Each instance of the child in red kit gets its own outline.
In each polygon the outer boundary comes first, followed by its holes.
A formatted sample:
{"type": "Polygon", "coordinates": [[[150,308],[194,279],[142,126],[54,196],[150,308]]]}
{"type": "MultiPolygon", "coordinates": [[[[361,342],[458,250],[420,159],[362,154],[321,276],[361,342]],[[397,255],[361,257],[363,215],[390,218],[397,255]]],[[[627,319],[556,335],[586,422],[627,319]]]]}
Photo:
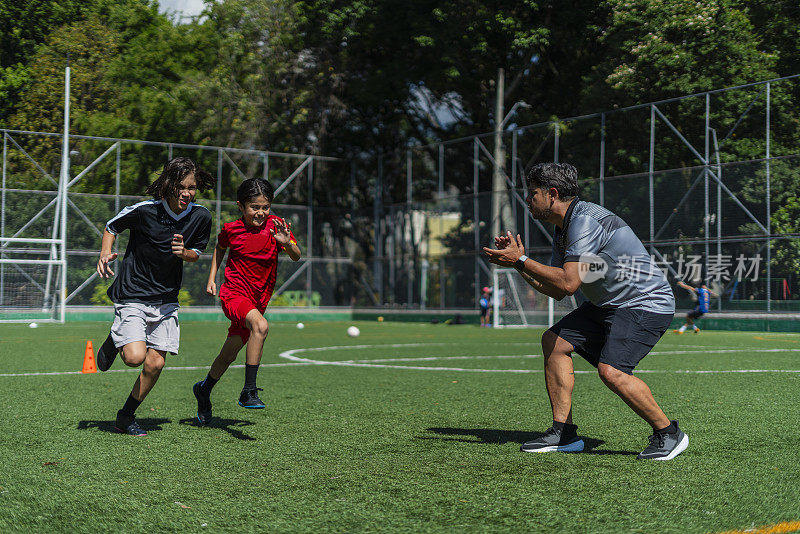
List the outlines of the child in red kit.
{"type": "Polygon", "coordinates": [[[228,336],[205,379],[194,384],[193,391],[198,403],[197,418],[201,425],[208,424],[212,415],[211,390],[237,356],[242,347],[246,345],[246,362],[245,383],[239,399],[239,405],[245,408],[258,409],[266,407],[257,394],[256,378],[262,355],[263,344],[268,333],[268,323],[263,315],[273,291],[277,273],[278,254],[284,250],[294,262],[300,260],[301,252],[287,222],[269,213],[275,191],[268,181],[258,178],[244,180],[237,192],[237,205],[242,214],[242,218],[224,225],[218,237],[212,260],[207,286],[207,294],[217,295],[215,279],[217,271],[228,249],[230,253],[224,272],[225,280],[219,291],[223,311],[231,323],[228,336]]]}

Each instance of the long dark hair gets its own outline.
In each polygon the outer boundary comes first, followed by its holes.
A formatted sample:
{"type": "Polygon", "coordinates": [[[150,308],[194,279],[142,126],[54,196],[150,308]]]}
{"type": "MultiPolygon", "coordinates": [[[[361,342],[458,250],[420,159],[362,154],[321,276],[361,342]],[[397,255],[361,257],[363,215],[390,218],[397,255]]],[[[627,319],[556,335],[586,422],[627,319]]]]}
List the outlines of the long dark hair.
{"type": "Polygon", "coordinates": [[[194,161],[186,157],[178,157],[170,160],[164,165],[163,169],[157,179],[147,187],[146,193],[156,199],[165,199],[176,192],[182,180],[190,174],[194,174],[198,191],[203,191],[212,188],[214,181],[212,176],[198,167],[194,161]]]}
{"type": "Polygon", "coordinates": [[[261,178],[251,178],[243,181],[237,191],[237,201],[243,205],[247,201],[262,195],[268,200],[270,204],[273,202],[274,194],[274,188],[270,182],[261,178]]]}

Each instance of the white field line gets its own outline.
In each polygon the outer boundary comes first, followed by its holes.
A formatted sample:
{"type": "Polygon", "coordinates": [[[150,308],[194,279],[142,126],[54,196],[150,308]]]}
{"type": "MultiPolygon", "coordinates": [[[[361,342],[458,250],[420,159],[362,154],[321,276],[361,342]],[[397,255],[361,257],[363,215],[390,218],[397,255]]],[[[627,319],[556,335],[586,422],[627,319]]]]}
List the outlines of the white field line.
{"type": "MultiPolygon", "coordinates": [[[[305,349],[295,349],[283,352],[279,356],[295,362],[316,365],[329,365],[351,367],[365,367],[433,371],[446,371],[488,373],[511,373],[524,374],[543,373],[542,369],[480,369],[449,367],[390,365],[374,362],[405,361],[412,361],[419,360],[428,361],[448,359],[509,358],[521,358],[540,357],[541,355],[500,356],[446,357],[400,358],[390,359],[358,360],[335,361],[315,360],[296,356],[301,353],[362,348],[403,347],[429,345],[426,343],[409,344],[342,346],[334,346],[305,349]]],[[[638,370],[637,373],[673,373],[696,374],[749,373],[800,373],[800,369],[796,370],[775,369],[743,369],[739,370],[638,370]]],[[[659,351],[650,353],[663,355],[682,354],[736,353],[753,352],[753,349],[729,348],[718,348],[720,349],[702,350],[659,351]]],[[[800,349],[762,349],[757,352],[800,352],[800,349]]],[[[575,371],[576,374],[593,374],[597,371],[575,371]]],[[[443,345],[439,343],[434,345],[443,345]]]]}
{"type": "MultiPolygon", "coordinates": [[[[408,344],[331,346],[294,349],[282,352],[279,356],[292,361],[284,363],[261,364],[261,367],[285,367],[319,365],[327,365],[351,367],[366,367],[392,369],[489,373],[514,373],[523,374],[542,373],[542,369],[490,369],[397,365],[387,365],[388,362],[405,362],[451,360],[494,359],[521,359],[540,358],[542,354],[500,355],[447,356],[430,356],[398,358],[358,359],[339,361],[316,360],[295,356],[300,353],[361,349],[401,348],[427,346],[453,346],[449,343],[412,343],[408,344]]],[[[649,353],[656,355],[716,354],[755,352],[765,353],[780,352],[800,352],[800,348],[796,349],[746,349],[725,347],[716,349],[663,351],[656,351],[649,353]]],[[[710,374],[745,373],[800,373],[800,370],[782,369],[695,370],[652,370],[642,369],[634,372],[639,373],[710,374]]],[[[81,375],[82,371],[62,371],[58,372],[40,372],[0,373],[2,377],[81,375]]],[[[209,370],[211,366],[167,366],[164,370],[179,371],[209,370]]],[[[140,372],[140,368],[125,368],[106,371],[110,373],[140,372]]],[[[577,370],[574,374],[593,374],[597,371],[577,370]]],[[[502,345],[529,345],[529,343],[513,342],[502,345]]],[[[233,364],[230,368],[245,368],[243,364],[233,364]]]]}
{"type": "MultiPolygon", "coordinates": [[[[33,376],[49,376],[72,375],[81,375],[83,371],[63,371],[59,372],[35,372],[13,373],[0,373],[0,377],[33,376]]],[[[177,371],[200,370],[209,370],[211,366],[165,366],[164,370],[177,371]]],[[[311,364],[303,363],[289,362],[287,363],[263,364],[259,367],[285,367],[306,366],[311,364]]],[[[141,372],[140,368],[129,368],[117,369],[106,371],[106,373],[112,373],[141,372]]],[[[229,365],[229,368],[246,368],[243,364],[229,365]]]]}

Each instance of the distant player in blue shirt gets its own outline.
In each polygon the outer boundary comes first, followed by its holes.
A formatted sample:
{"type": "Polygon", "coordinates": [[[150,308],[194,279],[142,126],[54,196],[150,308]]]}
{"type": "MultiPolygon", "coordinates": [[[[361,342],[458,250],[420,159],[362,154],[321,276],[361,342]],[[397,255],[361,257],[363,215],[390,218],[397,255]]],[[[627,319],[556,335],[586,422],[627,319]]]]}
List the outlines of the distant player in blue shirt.
{"type": "Polygon", "coordinates": [[[491,297],[492,289],[488,287],[484,287],[482,290],[482,295],[479,300],[480,312],[480,323],[481,327],[491,327],[491,322],[490,315],[492,304],[491,297]]]}
{"type": "Polygon", "coordinates": [[[673,332],[679,334],[683,334],[690,325],[693,329],[694,333],[699,333],[700,329],[693,322],[709,311],[711,297],[718,296],[713,292],[704,284],[699,287],[694,287],[679,280],[678,285],[683,288],[695,294],[698,300],[697,306],[687,314],[685,324],[673,332]]]}

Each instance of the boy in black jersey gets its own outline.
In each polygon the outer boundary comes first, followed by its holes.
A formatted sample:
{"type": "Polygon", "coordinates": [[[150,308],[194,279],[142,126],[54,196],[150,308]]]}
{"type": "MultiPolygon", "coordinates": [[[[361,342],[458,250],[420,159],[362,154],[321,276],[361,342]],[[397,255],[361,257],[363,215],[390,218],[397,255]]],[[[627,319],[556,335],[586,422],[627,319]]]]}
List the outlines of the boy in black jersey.
{"type": "Polygon", "coordinates": [[[182,280],[183,262],[195,262],[208,243],[212,221],[210,211],[192,202],[197,191],[210,188],[213,183],[212,177],[188,158],[180,157],[168,161],[160,175],[146,190],[152,199],[125,208],[108,222],[103,236],[97,272],[103,279],[115,274],[108,264],[119,256],[111,251],[117,234],[125,230],[130,230],[130,239],[118,273],[107,293],[114,304],[115,316],[111,332],[97,353],[97,367],[102,371],[108,370],[119,352],[125,364],[132,367],[142,365],[142,369],[124,406],[118,411],[115,426],[119,432],[137,436],[147,435],[135,421],[135,411],[155,384],[165,363],[167,352],[177,354],[179,346],[178,295],[182,280]]]}

